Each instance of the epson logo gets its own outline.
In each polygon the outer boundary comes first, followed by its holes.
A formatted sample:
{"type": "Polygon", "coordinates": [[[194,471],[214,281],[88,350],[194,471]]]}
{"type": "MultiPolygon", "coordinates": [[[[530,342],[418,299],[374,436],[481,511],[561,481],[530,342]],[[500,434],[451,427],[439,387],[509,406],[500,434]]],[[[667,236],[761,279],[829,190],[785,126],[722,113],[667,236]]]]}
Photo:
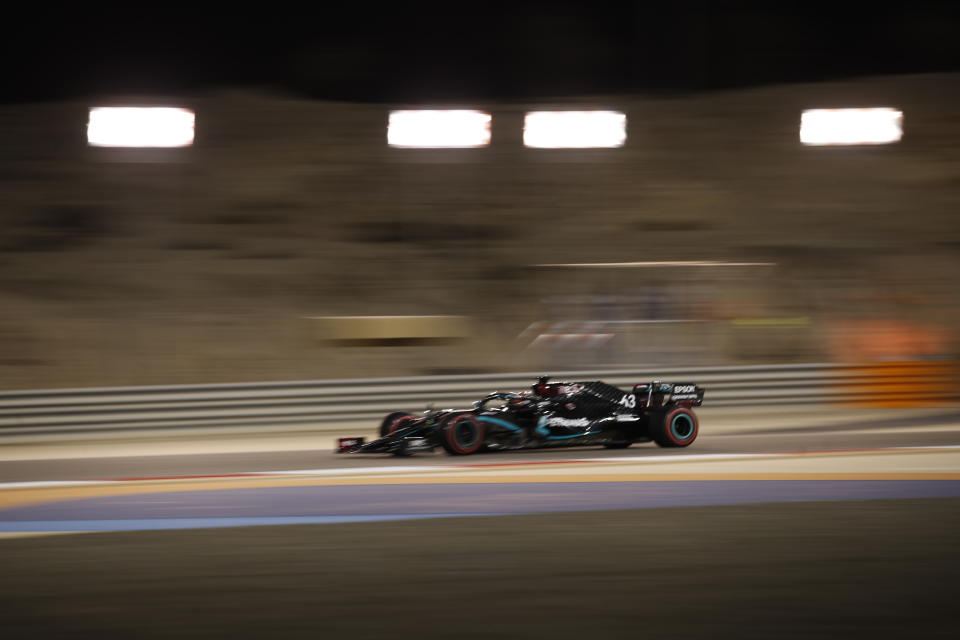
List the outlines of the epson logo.
{"type": "Polygon", "coordinates": [[[673,391],[674,394],[684,394],[691,393],[695,392],[696,386],[694,385],[683,385],[681,386],[674,386],[673,391]]]}
{"type": "Polygon", "coordinates": [[[573,427],[585,427],[589,426],[590,421],[585,418],[576,419],[560,418],[550,418],[547,423],[549,426],[573,427]]]}

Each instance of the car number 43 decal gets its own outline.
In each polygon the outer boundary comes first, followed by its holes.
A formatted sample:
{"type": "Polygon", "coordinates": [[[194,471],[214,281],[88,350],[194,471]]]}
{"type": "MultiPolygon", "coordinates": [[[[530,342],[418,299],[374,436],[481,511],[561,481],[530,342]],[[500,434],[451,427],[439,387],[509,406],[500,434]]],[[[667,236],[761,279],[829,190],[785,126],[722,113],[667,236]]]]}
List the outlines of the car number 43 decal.
{"type": "Polygon", "coordinates": [[[636,407],[636,398],[633,394],[628,394],[623,396],[619,403],[620,405],[631,409],[636,407]]]}

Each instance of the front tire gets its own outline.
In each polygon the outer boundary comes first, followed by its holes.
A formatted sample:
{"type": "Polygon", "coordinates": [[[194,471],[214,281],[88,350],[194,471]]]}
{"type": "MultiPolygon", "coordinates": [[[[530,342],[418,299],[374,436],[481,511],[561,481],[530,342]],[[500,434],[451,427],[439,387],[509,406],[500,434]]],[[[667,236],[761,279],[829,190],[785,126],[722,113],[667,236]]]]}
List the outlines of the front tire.
{"type": "Polygon", "coordinates": [[[483,448],[486,438],[486,425],[472,414],[467,413],[453,415],[444,420],[440,429],[440,444],[450,455],[469,455],[479,451],[483,448]]]}
{"type": "Polygon", "coordinates": [[[379,436],[383,437],[391,435],[400,429],[406,426],[412,421],[416,419],[415,415],[404,412],[394,412],[387,415],[383,420],[379,428],[379,436]]]}
{"type": "Polygon", "coordinates": [[[686,447],[693,443],[697,437],[699,428],[698,420],[694,412],[686,407],[673,407],[665,411],[650,415],[648,423],[650,435],[660,447],[686,447]]]}

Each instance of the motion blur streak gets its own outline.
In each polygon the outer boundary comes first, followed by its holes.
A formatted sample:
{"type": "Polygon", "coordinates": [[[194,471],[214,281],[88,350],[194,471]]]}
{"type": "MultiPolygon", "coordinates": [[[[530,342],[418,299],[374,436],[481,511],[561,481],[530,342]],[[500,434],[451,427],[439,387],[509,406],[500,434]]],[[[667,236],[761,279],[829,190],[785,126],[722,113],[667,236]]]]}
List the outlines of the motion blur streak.
{"type": "Polygon", "coordinates": [[[903,112],[890,108],[864,108],[860,109],[814,109],[804,111],[801,117],[800,140],[807,145],[841,145],[886,144],[899,141],[902,136],[903,112]]]}
{"type": "Polygon", "coordinates": [[[87,131],[88,142],[91,146],[112,147],[181,147],[193,145],[194,139],[195,115],[189,109],[161,107],[95,107],[90,110],[87,131]]]}
{"type": "Polygon", "coordinates": [[[400,110],[390,112],[388,130],[388,145],[395,147],[422,148],[466,148],[488,146],[491,138],[491,114],[473,110],[400,110]]]}
{"type": "Polygon", "coordinates": [[[538,111],[526,113],[524,125],[524,145],[528,147],[543,148],[610,148],[624,146],[626,139],[626,116],[622,112],[610,111],[538,111]]]}

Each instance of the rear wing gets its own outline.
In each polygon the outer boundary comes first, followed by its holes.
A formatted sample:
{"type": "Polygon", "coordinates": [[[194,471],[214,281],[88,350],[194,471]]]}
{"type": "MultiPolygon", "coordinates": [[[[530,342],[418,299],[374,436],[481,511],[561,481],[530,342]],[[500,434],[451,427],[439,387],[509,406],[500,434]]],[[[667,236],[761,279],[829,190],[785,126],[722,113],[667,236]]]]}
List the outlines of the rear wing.
{"type": "Polygon", "coordinates": [[[652,408],[662,407],[671,404],[683,406],[700,406],[704,399],[705,389],[693,383],[666,383],[655,381],[656,382],[634,385],[633,392],[637,399],[638,406],[652,408]]]}

